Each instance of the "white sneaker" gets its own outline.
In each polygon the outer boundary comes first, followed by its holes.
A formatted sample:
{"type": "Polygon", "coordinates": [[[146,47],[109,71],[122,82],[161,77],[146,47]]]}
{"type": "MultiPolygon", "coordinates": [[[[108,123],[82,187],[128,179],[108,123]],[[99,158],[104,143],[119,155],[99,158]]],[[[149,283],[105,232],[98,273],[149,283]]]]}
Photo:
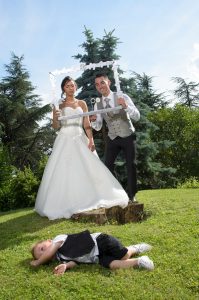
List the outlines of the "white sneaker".
{"type": "Polygon", "coordinates": [[[140,268],[144,268],[148,270],[153,270],[154,268],[154,264],[152,260],[150,260],[148,256],[142,256],[138,258],[138,267],[140,268]]]}
{"type": "Polygon", "coordinates": [[[146,252],[152,249],[152,246],[146,243],[139,243],[141,244],[132,245],[127,248],[129,248],[135,250],[137,251],[134,253],[139,254],[145,252],[146,252]]]}

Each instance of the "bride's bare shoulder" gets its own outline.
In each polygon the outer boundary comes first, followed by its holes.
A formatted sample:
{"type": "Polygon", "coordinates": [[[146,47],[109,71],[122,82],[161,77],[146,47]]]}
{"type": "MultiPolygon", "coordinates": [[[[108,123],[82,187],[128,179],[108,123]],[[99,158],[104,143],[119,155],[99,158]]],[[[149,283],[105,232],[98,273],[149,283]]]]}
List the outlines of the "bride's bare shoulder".
{"type": "Polygon", "coordinates": [[[85,101],[83,100],[78,100],[78,106],[80,106],[83,110],[84,111],[88,110],[87,109],[87,105],[85,101]]]}

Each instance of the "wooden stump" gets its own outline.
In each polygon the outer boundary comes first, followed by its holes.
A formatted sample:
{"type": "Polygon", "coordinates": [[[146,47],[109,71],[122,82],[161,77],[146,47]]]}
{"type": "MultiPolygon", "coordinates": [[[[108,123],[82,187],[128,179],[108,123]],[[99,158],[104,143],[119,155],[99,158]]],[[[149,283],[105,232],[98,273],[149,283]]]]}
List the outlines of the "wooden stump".
{"type": "Polygon", "coordinates": [[[107,209],[106,210],[106,215],[109,221],[110,220],[116,220],[119,224],[123,224],[131,222],[138,222],[142,220],[143,220],[144,214],[144,204],[139,203],[135,202],[134,203],[129,202],[128,206],[126,208],[122,209],[122,208],[118,206],[107,209]]]}
{"type": "Polygon", "coordinates": [[[100,225],[105,223],[107,222],[107,218],[106,213],[104,208],[100,208],[95,210],[83,212],[78,214],[74,214],[72,217],[72,219],[80,221],[80,220],[85,221],[95,222],[95,223],[100,225]]]}
{"type": "Polygon", "coordinates": [[[144,204],[138,203],[133,203],[129,202],[128,206],[126,208],[122,209],[122,208],[118,206],[112,207],[108,209],[102,208],[90,211],[83,212],[78,214],[74,214],[72,217],[73,220],[81,221],[94,222],[100,225],[112,220],[116,221],[119,224],[123,224],[131,222],[138,222],[144,219],[144,204]]]}

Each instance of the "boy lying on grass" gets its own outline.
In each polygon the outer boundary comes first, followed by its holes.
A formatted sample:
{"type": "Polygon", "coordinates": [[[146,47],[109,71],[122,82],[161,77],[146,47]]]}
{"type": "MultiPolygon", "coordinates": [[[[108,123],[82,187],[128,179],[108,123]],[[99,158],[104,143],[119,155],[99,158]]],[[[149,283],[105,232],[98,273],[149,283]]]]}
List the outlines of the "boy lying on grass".
{"type": "Polygon", "coordinates": [[[141,256],[137,258],[131,258],[132,256],[140,254],[151,249],[153,247],[148,244],[144,243],[124,247],[118,239],[110,235],[102,233],[91,233],[87,230],[82,232],[74,234],[62,234],[57,236],[52,240],[46,240],[38,242],[30,249],[34,259],[30,264],[35,267],[53,260],[57,260],[61,263],[54,268],[54,274],[59,275],[64,274],[65,271],[70,269],[81,263],[98,263],[102,266],[113,270],[121,268],[128,268],[135,267],[142,268],[153,271],[154,267],[153,261],[147,256],[141,256]]]}

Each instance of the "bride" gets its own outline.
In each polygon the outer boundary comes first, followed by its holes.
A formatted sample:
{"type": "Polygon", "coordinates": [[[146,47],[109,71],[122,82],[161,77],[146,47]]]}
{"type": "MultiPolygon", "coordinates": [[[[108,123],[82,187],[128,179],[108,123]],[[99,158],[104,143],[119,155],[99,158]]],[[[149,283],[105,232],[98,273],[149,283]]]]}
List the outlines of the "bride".
{"type": "Polygon", "coordinates": [[[88,116],[75,118],[61,121],[57,121],[59,116],[68,116],[81,113],[88,111],[87,106],[85,101],[76,99],[75,94],[77,87],[75,82],[71,77],[67,76],[63,80],[61,84],[61,88],[66,97],[59,106],[59,110],[53,109],[53,128],[60,128],[54,143],[53,150],[46,165],[35,203],[35,210],[42,216],[47,216],[50,220],[62,218],[69,218],[74,214],[104,207],[109,208],[118,205],[123,208],[127,206],[128,202],[128,196],[120,184],[104,164],[100,160],[96,152],[90,122],[88,116]]]}

